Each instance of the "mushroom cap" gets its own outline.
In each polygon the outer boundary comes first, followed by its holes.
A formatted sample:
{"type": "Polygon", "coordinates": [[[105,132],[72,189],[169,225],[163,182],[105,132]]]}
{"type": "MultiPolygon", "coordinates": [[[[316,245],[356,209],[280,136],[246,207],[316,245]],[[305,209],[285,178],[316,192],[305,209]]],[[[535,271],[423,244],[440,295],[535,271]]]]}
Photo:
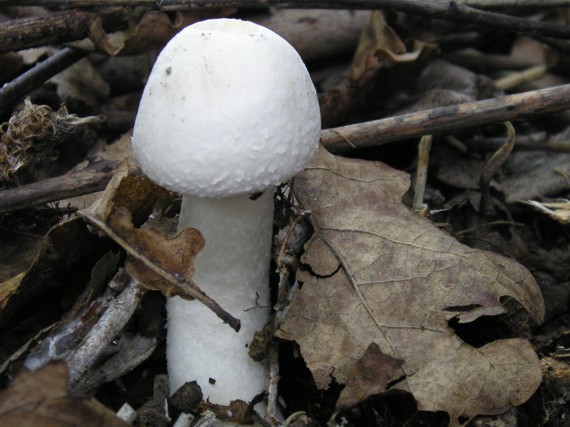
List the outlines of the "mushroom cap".
{"type": "Polygon", "coordinates": [[[200,22],[185,28],[168,43],[157,58],[143,93],[133,131],[133,146],[136,157],[144,173],[160,185],[172,191],[202,197],[221,197],[263,190],[287,180],[303,169],[316,150],[320,135],[320,114],[316,93],[308,72],[299,55],[290,44],[273,32],[254,23],[232,19],[214,19],[200,22]]]}

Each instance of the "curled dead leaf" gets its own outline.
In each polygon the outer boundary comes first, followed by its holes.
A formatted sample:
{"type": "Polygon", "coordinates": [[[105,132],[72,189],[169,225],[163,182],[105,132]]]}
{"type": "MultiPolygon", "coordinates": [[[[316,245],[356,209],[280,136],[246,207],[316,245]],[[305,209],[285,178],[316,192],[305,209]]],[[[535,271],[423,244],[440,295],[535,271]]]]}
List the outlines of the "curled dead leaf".
{"type": "MultiPolygon", "coordinates": [[[[144,254],[145,259],[158,266],[181,281],[192,277],[194,272],[193,261],[198,252],[204,248],[204,239],[197,230],[189,228],[181,231],[171,238],[165,236],[158,230],[151,228],[136,229],[131,222],[129,212],[123,208],[119,208],[109,218],[108,224],[117,234],[128,237],[129,246],[139,253],[144,254]]],[[[159,290],[167,297],[178,295],[188,298],[181,286],[175,286],[152,269],[148,267],[146,262],[131,256],[127,261],[127,271],[139,280],[148,289],[159,290]]]]}
{"type": "Polygon", "coordinates": [[[131,174],[130,170],[134,171],[137,169],[132,166],[133,160],[127,159],[119,164],[112,179],[107,186],[103,195],[88,209],[82,211],[103,221],[107,221],[115,208],[125,208],[131,215],[132,221],[136,226],[140,226],[151,214],[155,205],[160,202],[164,203],[168,200],[173,201],[176,197],[174,194],[162,188],[140,173],[131,174]]]}
{"type": "Polygon", "coordinates": [[[406,46],[396,33],[387,23],[383,11],[374,11],[371,15],[367,25],[362,32],[357,50],[352,61],[350,73],[350,79],[356,81],[362,78],[364,74],[374,69],[390,67],[398,63],[415,61],[419,56],[422,50],[422,46],[418,43],[411,52],[406,52],[406,46]]]}
{"type": "Polygon", "coordinates": [[[371,15],[368,23],[361,34],[357,50],[353,58],[349,75],[344,81],[335,87],[319,96],[319,102],[321,110],[322,124],[324,128],[335,126],[344,121],[355,111],[361,100],[374,86],[379,71],[403,62],[413,62],[418,58],[423,49],[423,44],[416,42],[411,52],[407,52],[406,46],[386,21],[382,11],[374,11],[371,15]]]}
{"type": "Polygon", "coordinates": [[[146,288],[160,291],[167,297],[177,295],[187,299],[197,299],[213,311],[233,329],[239,330],[240,324],[239,319],[234,318],[201,290],[192,280],[194,258],[204,246],[204,240],[199,231],[191,228],[182,230],[172,237],[166,236],[164,232],[153,228],[136,227],[146,222],[156,206],[161,206],[172,200],[174,195],[155,184],[143,175],[135,176],[129,175],[128,163],[124,162],[119,165],[116,173],[102,196],[95,205],[88,209],[79,212],[80,216],[103,231],[129,254],[127,265],[128,272],[137,278],[146,288]]]}

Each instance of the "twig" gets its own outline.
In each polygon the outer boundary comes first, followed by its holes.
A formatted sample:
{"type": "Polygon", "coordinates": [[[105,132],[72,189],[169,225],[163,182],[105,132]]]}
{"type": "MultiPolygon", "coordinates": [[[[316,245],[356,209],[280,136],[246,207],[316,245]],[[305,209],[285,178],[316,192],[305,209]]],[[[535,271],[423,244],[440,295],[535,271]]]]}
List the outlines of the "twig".
{"type": "Polygon", "coordinates": [[[438,108],[367,122],[325,130],[321,131],[321,142],[330,152],[337,153],[349,152],[355,147],[362,148],[380,145],[401,140],[420,137],[426,134],[437,134],[450,133],[465,129],[488,124],[515,120],[537,115],[562,111],[570,108],[570,84],[544,89],[451,106],[438,108]]]}
{"type": "Polygon", "coordinates": [[[110,303],[105,312],[97,324],[87,335],[81,342],[80,346],[65,357],[69,371],[69,383],[72,388],[94,364],[99,356],[123,328],[127,323],[138,306],[141,299],[144,294],[145,290],[136,280],[132,279],[126,289],[114,300],[110,303]]]}
{"type": "Polygon", "coordinates": [[[570,54],[570,42],[567,40],[557,39],[548,37],[536,36],[533,38],[548,45],[560,51],[561,52],[570,54]]]}
{"type": "MultiPolygon", "coordinates": [[[[135,311],[145,292],[144,288],[135,279],[131,279],[119,295],[109,287],[90,307],[86,307],[77,317],[61,325],[49,336],[43,339],[40,346],[30,353],[23,364],[29,369],[36,369],[53,359],[64,359],[69,367],[70,383],[72,388],[95,363],[112,342],[115,337],[121,332],[135,311]]],[[[125,274],[121,269],[114,277],[111,282],[119,282],[125,279],[125,274]]]]}
{"type": "MultiPolygon", "coordinates": [[[[476,9],[467,5],[475,2],[408,0],[233,0],[135,0],[131,1],[119,0],[96,1],[78,0],[74,2],[67,1],[65,5],[86,6],[97,6],[146,5],[164,11],[172,11],[192,9],[221,8],[264,8],[271,7],[294,8],[368,9],[391,9],[400,12],[470,24],[550,39],[570,39],[570,26],[537,21],[476,9]]],[[[89,24],[97,15],[90,11],[74,12],[56,12],[48,17],[28,18],[21,20],[9,21],[5,24],[0,24],[0,53],[9,50],[13,50],[65,41],[77,40],[87,36],[89,24]],[[62,24],[59,18],[67,13],[80,14],[72,20],[73,25],[62,24]],[[42,25],[43,32],[31,32],[36,36],[22,35],[24,30],[31,31],[36,25],[42,25]],[[54,23],[45,26],[41,21],[47,21],[53,17],[54,23]],[[29,23],[25,19],[38,21],[34,26],[29,23]],[[14,46],[14,40],[22,44],[14,46]],[[75,23],[81,21],[81,26],[75,23]],[[20,37],[14,36],[20,32],[20,37]]],[[[11,0],[0,0],[0,5],[47,4],[39,0],[19,2],[11,0]]],[[[125,25],[125,15],[113,16],[117,21],[113,30],[118,30],[117,26],[125,25]]],[[[126,14],[123,7],[116,7],[112,11],[126,14]]]]}
{"type": "Polygon", "coordinates": [[[117,343],[111,343],[113,354],[107,358],[105,354],[101,355],[99,359],[105,359],[102,364],[98,364],[94,367],[90,367],[85,374],[70,390],[73,394],[90,394],[101,385],[112,381],[130,372],[150,357],[156,348],[158,343],[157,338],[146,336],[139,334],[134,335],[122,332],[116,336],[117,343]]]}
{"type": "MultiPolygon", "coordinates": [[[[120,6],[96,11],[79,11],[73,10],[56,12],[41,16],[21,18],[0,22],[0,53],[15,51],[23,49],[80,40],[89,35],[91,25],[96,19],[101,19],[103,27],[108,31],[116,31],[127,27],[127,10],[120,6]]],[[[6,2],[0,1],[0,6],[6,2]]],[[[15,2],[19,7],[21,2],[15,2]]]]}
{"type": "Polygon", "coordinates": [[[474,49],[470,48],[465,50],[451,52],[442,54],[442,58],[457,65],[472,69],[481,70],[490,69],[497,70],[523,70],[535,66],[544,64],[538,59],[517,56],[483,53],[474,49]]]}
{"type": "MultiPolygon", "coordinates": [[[[568,0],[496,0],[456,0],[456,2],[479,8],[490,8],[494,9],[499,8],[529,8],[536,7],[542,9],[552,7],[559,7],[566,6],[570,4],[568,0]]],[[[432,0],[436,2],[442,2],[448,0],[432,0]]]]}
{"type": "Polygon", "coordinates": [[[7,84],[0,88],[0,112],[4,111],[14,103],[47,80],[86,56],[85,52],[79,51],[69,48],[64,49],[38,64],[34,67],[7,84]]]}
{"type": "Polygon", "coordinates": [[[414,193],[413,209],[417,212],[421,211],[424,207],[424,197],[429,165],[429,157],[433,138],[432,135],[424,135],[419,142],[418,157],[418,163],[415,188],[414,193]]]}
{"type": "Polygon", "coordinates": [[[266,421],[269,425],[274,426],[280,425],[282,420],[280,420],[278,415],[279,413],[277,402],[278,396],[278,385],[280,377],[279,362],[279,344],[276,342],[270,342],[268,346],[269,373],[268,386],[268,399],[266,421]]]}
{"type": "MultiPolygon", "coordinates": [[[[554,151],[554,149],[548,145],[549,139],[549,134],[544,131],[527,134],[517,135],[515,150],[520,149],[529,150],[554,151]]],[[[502,146],[504,145],[505,140],[503,136],[497,137],[484,137],[476,134],[472,139],[468,139],[464,141],[465,147],[465,152],[471,151],[475,152],[496,151],[502,146]]],[[[570,150],[570,144],[566,150],[566,151],[570,150]]]]}
{"type": "Polygon", "coordinates": [[[38,182],[2,191],[0,191],[0,214],[8,212],[31,207],[68,198],[91,193],[103,190],[112,177],[118,163],[114,161],[107,161],[105,160],[94,163],[85,169],[60,176],[43,180],[38,182]]]}
{"type": "MultiPolygon", "coordinates": [[[[60,0],[0,0],[0,6],[6,5],[31,6],[39,6],[69,8],[84,7],[97,7],[117,5],[127,5],[132,6],[161,4],[165,2],[154,0],[67,0],[63,2],[60,0]]],[[[568,6],[570,5],[570,0],[464,0],[455,0],[456,3],[464,4],[473,7],[486,9],[509,8],[531,8],[535,7],[546,8],[554,8],[568,6]]],[[[345,0],[344,2],[340,1],[334,2],[340,7],[345,3],[344,8],[349,8],[353,0],[345,0]]],[[[447,4],[450,0],[429,0],[433,3],[447,4]]],[[[266,1],[258,0],[254,3],[269,3],[266,1]]],[[[284,4],[290,2],[280,1],[284,4]]],[[[322,1],[318,3],[326,3],[322,1]]],[[[247,2],[252,4],[252,1],[247,2]]],[[[305,3],[312,3],[308,1],[305,3]]],[[[381,0],[376,1],[381,2],[381,0]]]]}
{"type": "Polygon", "coordinates": [[[570,37],[570,26],[565,26],[544,22],[535,21],[476,9],[457,2],[441,1],[439,2],[416,0],[298,0],[159,0],[158,5],[161,10],[180,10],[190,8],[263,8],[270,7],[321,8],[364,9],[391,9],[401,12],[471,24],[513,32],[539,36],[565,39],[570,37]]]}
{"type": "Polygon", "coordinates": [[[87,335],[82,341],[79,347],[65,357],[69,370],[70,386],[73,387],[94,363],[114,338],[124,327],[134,312],[143,296],[145,289],[133,278],[128,286],[116,299],[111,302],[103,315],[97,324],[87,335]]]}
{"type": "Polygon", "coordinates": [[[496,173],[508,158],[514,147],[516,138],[516,133],[513,125],[509,122],[504,122],[507,132],[507,140],[492,156],[488,161],[481,175],[479,183],[481,196],[479,208],[481,215],[486,216],[490,216],[494,214],[493,200],[490,191],[491,180],[496,173]]]}
{"type": "MultiPolygon", "coordinates": [[[[0,0],[0,6],[39,6],[64,9],[79,8],[94,8],[114,6],[130,6],[134,7],[143,5],[156,6],[158,1],[154,0],[67,0],[63,1],[59,0],[0,0]]],[[[567,1],[565,0],[555,0],[558,1],[567,1]]]]}
{"type": "Polygon", "coordinates": [[[523,18],[513,17],[508,15],[484,11],[462,4],[455,2],[449,2],[448,10],[440,12],[444,15],[452,19],[456,19],[461,22],[469,23],[516,33],[521,33],[532,36],[539,36],[566,39],[570,36],[570,26],[554,24],[549,22],[534,21],[523,18]]]}
{"type": "Polygon", "coordinates": [[[547,68],[546,65],[537,65],[522,71],[515,73],[513,73],[499,79],[495,80],[494,84],[498,88],[504,90],[509,90],[514,88],[522,84],[537,80],[545,76],[547,72],[547,68]]]}

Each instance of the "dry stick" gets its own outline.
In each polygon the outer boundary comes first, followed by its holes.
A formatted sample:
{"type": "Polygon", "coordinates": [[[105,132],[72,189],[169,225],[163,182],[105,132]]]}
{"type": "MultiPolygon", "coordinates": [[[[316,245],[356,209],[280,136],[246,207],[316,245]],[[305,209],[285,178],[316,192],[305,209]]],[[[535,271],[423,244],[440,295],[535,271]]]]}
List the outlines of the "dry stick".
{"type": "Polygon", "coordinates": [[[407,0],[353,0],[349,2],[344,0],[194,0],[159,0],[158,5],[161,10],[181,10],[189,8],[231,8],[235,7],[258,8],[265,8],[269,6],[299,8],[331,8],[354,9],[383,9],[387,8],[402,12],[435,18],[449,20],[493,28],[530,35],[565,39],[570,37],[570,26],[566,26],[520,18],[476,9],[456,2],[448,2],[436,3],[429,1],[407,0]]]}
{"type": "MultiPolygon", "coordinates": [[[[161,10],[168,11],[195,8],[266,8],[270,6],[288,8],[376,9],[388,8],[401,12],[471,24],[540,37],[547,42],[570,38],[570,26],[564,26],[485,11],[454,2],[443,1],[439,2],[415,0],[243,0],[158,0],[153,2],[142,0],[128,2],[118,0],[113,2],[114,5],[135,4],[157,7],[161,10]]],[[[68,11],[56,13],[42,17],[11,21],[0,25],[0,52],[53,43],[55,38],[61,42],[81,39],[87,35],[90,20],[98,15],[93,12],[80,12],[68,11]],[[82,25],[75,24],[67,26],[56,19],[62,16],[76,17],[68,14],[77,14],[77,21],[82,21],[82,25]],[[33,28],[37,25],[42,27],[42,31],[34,32],[33,28]],[[55,21],[50,25],[43,24],[51,19],[55,21]],[[35,20],[36,24],[32,25],[28,20],[35,20]],[[35,36],[29,37],[28,32],[35,36]]],[[[121,11],[125,8],[114,8],[98,12],[103,19],[108,14],[123,25],[125,18],[121,11]]],[[[84,5],[94,6],[109,5],[110,1],[84,1],[84,5]]],[[[12,4],[12,1],[0,1],[0,4],[12,4]]],[[[36,4],[36,2],[26,2],[26,4],[36,4]]]]}
{"type": "MultiPolygon", "coordinates": [[[[544,151],[570,153],[570,142],[562,140],[558,141],[554,138],[550,138],[547,132],[543,131],[524,135],[517,135],[515,149],[529,151],[544,151]]],[[[469,148],[469,150],[482,152],[495,151],[504,145],[504,137],[476,137],[472,139],[464,142],[469,148]]]]}
{"type": "Polygon", "coordinates": [[[504,122],[507,132],[507,140],[493,155],[488,161],[480,178],[479,184],[481,195],[479,211],[483,216],[489,216],[494,215],[493,199],[490,193],[490,188],[491,180],[500,168],[508,158],[514,147],[516,138],[516,133],[513,125],[509,122],[504,122]]]}
{"type": "Polygon", "coordinates": [[[416,177],[416,181],[414,193],[413,209],[417,212],[420,212],[424,207],[424,197],[429,165],[429,157],[433,138],[432,135],[424,135],[419,142],[418,157],[418,163],[416,177]]]}
{"type": "Polygon", "coordinates": [[[103,27],[108,31],[115,31],[127,27],[127,11],[120,6],[96,11],[62,11],[40,16],[15,19],[0,23],[0,53],[15,51],[23,49],[61,43],[83,39],[88,36],[91,23],[97,19],[101,19],[103,27]]]}
{"type": "Polygon", "coordinates": [[[111,302],[99,321],[89,332],[78,347],[65,357],[69,370],[69,377],[70,387],[73,388],[90,367],[94,364],[97,359],[116,335],[120,332],[131,317],[138,305],[144,294],[145,290],[135,279],[132,279],[126,288],[119,296],[111,302]]]}
{"type": "Polygon", "coordinates": [[[279,425],[278,414],[279,413],[277,404],[278,394],[278,385],[280,377],[279,362],[279,343],[271,341],[268,346],[269,377],[268,382],[268,400],[266,422],[271,426],[275,426],[279,425]]]}
{"type": "MultiPolygon", "coordinates": [[[[517,135],[515,149],[523,149],[529,151],[537,150],[544,151],[554,151],[554,149],[548,145],[549,141],[549,134],[545,131],[539,131],[533,133],[517,135]]],[[[505,140],[504,136],[496,137],[487,137],[476,135],[471,138],[463,141],[466,147],[466,151],[482,152],[497,151],[500,147],[504,145],[505,140]]],[[[567,147],[566,151],[570,150],[570,143],[567,147]]]]}
{"type": "Polygon", "coordinates": [[[558,39],[549,37],[535,36],[534,39],[535,39],[549,45],[553,48],[558,50],[561,52],[570,54],[570,42],[567,40],[558,39]]]}
{"type": "Polygon", "coordinates": [[[543,61],[538,59],[514,56],[509,55],[491,54],[483,53],[474,49],[467,49],[463,50],[443,54],[442,58],[457,65],[472,69],[523,70],[535,66],[543,64],[543,61]]]}
{"type": "MultiPolygon", "coordinates": [[[[137,334],[131,335],[131,334],[119,332],[117,335],[118,341],[112,348],[112,355],[101,354],[100,359],[105,359],[102,363],[95,366],[90,366],[88,370],[69,391],[73,394],[78,394],[85,395],[93,393],[99,386],[112,381],[127,374],[137,367],[151,356],[158,344],[158,339],[154,337],[137,334]]],[[[118,311],[114,316],[118,316],[122,313],[118,311]]]]}
{"type": "MultiPolygon", "coordinates": [[[[526,8],[537,7],[542,8],[566,6],[570,4],[568,0],[454,0],[458,3],[466,4],[473,7],[484,8],[526,8]]],[[[437,2],[446,2],[450,0],[431,0],[437,2]]]]}
{"type": "MultiPolygon", "coordinates": [[[[352,151],[356,148],[364,148],[422,136],[428,134],[436,134],[451,133],[472,127],[520,119],[536,115],[561,111],[570,108],[570,84],[545,89],[452,106],[437,108],[379,120],[324,130],[321,133],[321,142],[330,152],[338,154],[352,151]]],[[[72,173],[16,188],[0,191],[0,214],[101,190],[105,187],[112,175],[117,162],[104,162],[95,163],[90,169],[72,173]]]]}
{"type": "MultiPolygon", "coordinates": [[[[164,3],[156,0],[66,0],[64,3],[59,0],[0,0],[0,6],[38,6],[68,8],[87,7],[98,7],[118,5],[138,6],[143,5],[154,5],[164,3]]],[[[530,8],[534,7],[547,8],[553,8],[566,6],[570,6],[570,0],[466,0],[455,0],[456,3],[464,4],[472,7],[493,9],[502,8],[530,8]]],[[[434,3],[447,4],[450,0],[429,0],[434,3]]],[[[352,0],[345,0],[343,8],[350,8],[352,0]]],[[[343,2],[337,2],[340,8],[343,2]]]]}
{"type": "Polygon", "coordinates": [[[534,81],[539,79],[545,76],[547,72],[547,65],[536,65],[525,70],[515,73],[510,74],[494,81],[494,85],[498,88],[505,91],[510,90],[522,84],[534,81]]]}
{"type": "Polygon", "coordinates": [[[563,111],[570,108],[570,84],[473,102],[438,108],[362,123],[325,130],[321,131],[321,141],[330,152],[337,153],[351,152],[354,148],[364,148],[406,139],[420,137],[427,134],[442,134],[488,124],[515,120],[541,114],[563,111]]]}
{"type": "MultiPolygon", "coordinates": [[[[0,6],[40,6],[65,8],[88,7],[98,7],[118,5],[138,6],[141,5],[156,5],[164,2],[153,0],[67,0],[63,2],[60,0],[0,0],[0,6]]],[[[570,6],[570,0],[455,0],[455,3],[465,4],[472,7],[493,9],[502,8],[530,8],[534,7],[547,8],[553,8],[566,6],[570,6]]],[[[343,7],[342,2],[337,2],[338,7],[349,8],[353,0],[345,0],[343,7]]],[[[447,4],[450,0],[429,0],[433,3],[447,4]]]]}
{"type": "Polygon", "coordinates": [[[42,204],[91,193],[103,190],[112,177],[117,166],[118,162],[114,161],[101,161],[91,165],[86,169],[56,177],[47,179],[34,183],[11,189],[0,191],[0,214],[20,209],[28,208],[42,204]]]}
{"type": "MultiPolygon", "coordinates": [[[[66,8],[92,7],[125,6],[156,5],[157,1],[155,0],[64,0],[66,1],[58,0],[0,0],[0,6],[36,6],[66,8]]],[[[559,2],[563,0],[555,0],[559,2]]]]}
{"type": "Polygon", "coordinates": [[[4,111],[14,103],[47,80],[70,66],[84,57],[87,53],[68,48],[64,49],[38,64],[9,83],[0,88],[0,112],[4,111]]]}

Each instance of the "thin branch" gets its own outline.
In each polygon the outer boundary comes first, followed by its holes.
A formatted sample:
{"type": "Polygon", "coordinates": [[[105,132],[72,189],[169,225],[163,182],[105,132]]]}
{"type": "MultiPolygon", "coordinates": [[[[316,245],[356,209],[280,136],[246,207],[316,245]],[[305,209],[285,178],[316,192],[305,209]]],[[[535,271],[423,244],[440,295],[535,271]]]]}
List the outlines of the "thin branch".
{"type": "Polygon", "coordinates": [[[138,306],[146,290],[133,278],[126,288],[113,300],[110,303],[98,322],[83,339],[80,345],[66,356],[65,359],[69,368],[70,382],[71,387],[74,387],[81,378],[94,364],[97,359],[114,338],[124,327],[138,306]]]}
{"type": "Polygon", "coordinates": [[[535,36],[534,39],[549,45],[553,48],[558,50],[561,52],[565,53],[570,54],[570,42],[567,40],[553,38],[549,37],[535,36]]]}
{"type": "Polygon", "coordinates": [[[81,8],[94,8],[114,6],[137,6],[146,5],[155,6],[158,2],[155,0],[67,0],[63,1],[59,0],[0,0],[0,6],[39,6],[64,9],[81,8]]]}
{"type": "Polygon", "coordinates": [[[364,148],[406,139],[420,137],[427,134],[439,134],[450,133],[465,129],[488,124],[515,120],[541,114],[563,111],[570,108],[570,84],[549,88],[473,102],[421,111],[404,115],[325,130],[321,131],[321,141],[328,150],[334,153],[350,152],[355,148],[364,148]]]}
{"type": "Polygon", "coordinates": [[[502,14],[480,10],[460,3],[447,1],[437,2],[421,0],[353,0],[349,2],[345,0],[159,0],[158,5],[161,10],[178,10],[190,8],[227,8],[231,7],[252,8],[280,7],[303,8],[331,8],[354,9],[392,9],[401,12],[465,23],[535,36],[540,36],[565,39],[570,37],[570,26],[565,26],[544,22],[534,21],[502,14]]]}
{"type": "Polygon", "coordinates": [[[86,52],[78,51],[70,48],[66,48],[41,62],[9,83],[0,88],[0,112],[4,111],[14,103],[55,75],[59,73],[86,56],[86,52]]]}
{"type": "MultiPolygon", "coordinates": [[[[264,8],[271,7],[294,8],[366,9],[390,9],[401,12],[422,16],[447,20],[523,34],[546,39],[570,39],[570,26],[537,21],[476,9],[460,2],[413,0],[229,0],[140,0],[129,1],[121,0],[91,1],[83,0],[74,2],[66,1],[66,5],[98,6],[107,5],[121,6],[128,5],[144,5],[164,11],[215,8],[264,8]]],[[[8,21],[0,24],[0,52],[81,39],[87,36],[90,23],[99,15],[104,22],[113,21],[104,26],[109,31],[115,31],[126,24],[126,8],[116,7],[97,11],[72,11],[56,12],[45,16],[8,21]]],[[[0,5],[23,4],[9,0],[0,0],[0,5]]],[[[38,0],[34,2],[22,2],[26,4],[46,4],[38,0]]]]}
{"type": "Polygon", "coordinates": [[[414,195],[413,208],[416,212],[420,212],[424,207],[424,198],[429,166],[429,159],[432,143],[432,135],[424,135],[419,142],[418,155],[418,163],[416,175],[416,181],[414,191],[414,195]]]}
{"type": "MultiPolygon", "coordinates": [[[[156,0],[67,0],[63,2],[60,0],[0,0],[0,6],[37,6],[67,8],[90,7],[124,6],[159,5],[167,2],[156,0]]],[[[455,3],[462,4],[483,9],[514,8],[554,8],[570,6],[570,0],[462,0],[455,0],[455,3]]],[[[279,6],[284,7],[288,3],[298,3],[296,7],[303,7],[301,3],[316,3],[311,1],[304,2],[301,0],[299,2],[283,1],[267,1],[259,0],[254,3],[263,4],[274,3],[280,3],[279,6]]],[[[340,1],[335,2],[338,8],[350,8],[353,2],[352,0],[345,0],[344,2],[340,1]]],[[[431,0],[432,3],[439,4],[448,4],[450,0],[431,0]]],[[[321,0],[318,4],[329,3],[321,0]]],[[[380,4],[382,0],[376,1],[380,4]]],[[[250,4],[254,2],[248,0],[250,4]]]]}
{"type": "Polygon", "coordinates": [[[522,84],[538,80],[546,75],[548,70],[546,65],[540,64],[519,72],[509,74],[505,76],[494,81],[494,85],[499,89],[506,91],[511,90],[516,87],[522,84]]]}
{"type": "Polygon", "coordinates": [[[489,217],[495,214],[495,210],[493,204],[493,199],[490,190],[491,181],[493,177],[509,157],[515,145],[516,137],[516,132],[513,126],[510,122],[505,122],[504,124],[507,131],[507,140],[491,157],[486,164],[484,169],[481,174],[479,182],[480,191],[481,195],[479,207],[480,215],[489,217]]]}
{"type": "Polygon", "coordinates": [[[103,190],[112,177],[118,163],[114,161],[101,161],[91,165],[85,169],[26,185],[2,191],[0,191],[0,214],[21,209],[28,208],[42,204],[91,193],[103,190]]]}
{"type": "Polygon", "coordinates": [[[471,48],[459,51],[455,51],[443,54],[441,58],[460,66],[474,70],[483,70],[487,69],[498,70],[524,70],[531,67],[544,64],[544,62],[538,58],[531,58],[509,55],[493,54],[483,53],[477,50],[471,48]]]}
{"type": "MultiPolygon", "coordinates": [[[[116,31],[127,27],[127,9],[120,7],[113,7],[94,11],[80,11],[74,10],[54,12],[45,15],[8,20],[0,23],[0,53],[2,53],[24,49],[74,41],[88,37],[91,25],[95,20],[100,19],[104,29],[108,31],[116,31]]],[[[0,5],[4,4],[0,0],[0,5]]]]}

